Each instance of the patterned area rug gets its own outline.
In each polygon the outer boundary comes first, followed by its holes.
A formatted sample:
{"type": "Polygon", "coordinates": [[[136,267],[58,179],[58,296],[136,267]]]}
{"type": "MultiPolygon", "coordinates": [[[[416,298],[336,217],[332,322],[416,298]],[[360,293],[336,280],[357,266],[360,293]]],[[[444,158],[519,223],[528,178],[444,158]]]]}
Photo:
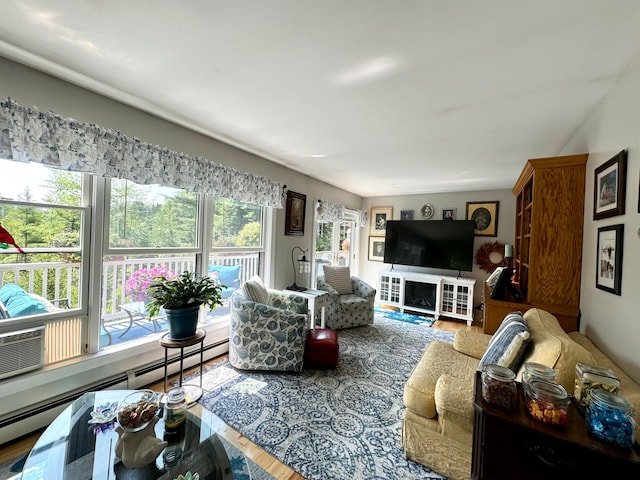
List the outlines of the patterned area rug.
{"type": "Polygon", "coordinates": [[[435,339],[452,342],[453,334],[414,324],[390,320],[376,314],[374,325],[339,331],[340,359],[337,369],[321,370],[306,370],[301,373],[247,372],[236,370],[225,360],[207,367],[203,382],[206,392],[201,402],[234,428],[309,480],[373,480],[442,479],[443,477],[418,464],[405,459],[401,446],[401,424],[404,408],[402,397],[404,385],[427,345],[435,339]]]}
{"type": "Polygon", "coordinates": [[[381,315],[388,319],[397,320],[409,323],[430,326],[432,326],[435,321],[433,318],[412,314],[401,312],[396,310],[388,309],[376,306],[374,309],[375,315],[381,315]]]}

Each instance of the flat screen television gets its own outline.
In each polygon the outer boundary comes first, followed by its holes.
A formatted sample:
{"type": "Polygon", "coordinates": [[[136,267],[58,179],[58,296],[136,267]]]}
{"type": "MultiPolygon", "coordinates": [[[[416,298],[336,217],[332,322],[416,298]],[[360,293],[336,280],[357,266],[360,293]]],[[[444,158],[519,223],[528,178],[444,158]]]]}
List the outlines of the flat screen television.
{"type": "Polygon", "coordinates": [[[474,236],[475,222],[471,220],[392,220],[386,222],[386,232],[384,254],[384,262],[390,264],[416,266],[462,271],[472,271],[474,254],[474,236]]]}

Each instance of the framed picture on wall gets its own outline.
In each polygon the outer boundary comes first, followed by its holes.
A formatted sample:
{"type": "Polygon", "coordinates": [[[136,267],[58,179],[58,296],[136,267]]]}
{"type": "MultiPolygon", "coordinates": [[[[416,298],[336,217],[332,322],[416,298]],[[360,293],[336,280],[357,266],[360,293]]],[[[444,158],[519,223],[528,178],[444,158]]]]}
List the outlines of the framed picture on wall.
{"type": "Polygon", "coordinates": [[[370,235],[375,236],[384,236],[386,233],[386,223],[388,220],[392,220],[393,211],[393,207],[371,207],[370,226],[370,235]]]}
{"type": "Polygon", "coordinates": [[[285,229],[285,235],[294,235],[303,236],[304,234],[305,213],[306,205],[306,195],[287,190],[286,206],[285,229]]]}
{"type": "Polygon", "coordinates": [[[596,288],[621,296],[622,263],[624,224],[609,226],[598,228],[597,249],[596,278],[596,288]]]}
{"type": "Polygon", "coordinates": [[[594,203],[593,220],[597,220],[624,214],[625,210],[626,180],[626,173],[627,153],[624,149],[602,165],[595,169],[594,176],[594,203]]]}
{"type": "Polygon", "coordinates": [[[378,261],[383,262],[384,258],[385,237],[371,236],[369,238],[369,252],[368,259],[371,261],[378,261]]]}
{"type": "Polygon", "coordinates": [[[442,209],[442,219],[445,220],[456,220],[457,213],[457,209],[455,208],[446,208],[442,209]]]}
{"type": "Polygon", "coordinates": [[[475,227],[474,232],[475,236],[483,236],[496,237],[498,233],[498,213],[499,201],[493,201],[489,202],[466,202],[466,219],[475,221],[475,227]]]}
{"type": "Polygon", "coordinates": [[[413,220],[414,212],[414,210],[401,210],[401,220],[413,220]]]}

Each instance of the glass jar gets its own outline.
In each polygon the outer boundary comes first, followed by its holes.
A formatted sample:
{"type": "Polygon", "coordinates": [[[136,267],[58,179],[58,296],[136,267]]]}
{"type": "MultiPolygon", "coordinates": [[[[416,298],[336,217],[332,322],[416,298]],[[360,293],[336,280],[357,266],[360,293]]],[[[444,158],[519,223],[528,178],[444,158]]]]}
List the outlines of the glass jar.
{"type": "Polygon", "coordinates": [[[527,362],[523,365],[525,369],[522,375],[522,384],[528,383],[531,379],[538,379],[547,381],[555,383],[555,370],[545,365],[539,363],[531,362],[527,362]]]}
{"type": "Polygon", "coordinates": [[[168,391],[166,395],[165,416],[165,427],[168,429],[176,429],[182,425],[186,418],[187,411],[186,392],[182,387],[177,387],[168,391]]]}
{"type": "Polygon", "coordinates": [[[493,364],[488,364],[483,366],[483,371],[481,375],[482,387],[482,396],[483,400],[504,409],[511,410],[515,409],[516,405],[516,392],[515,373],[509,368],[493,364]]]}
{"type": "Polygon", "coordinates": [[[567,426],[567,417],[570,400],[566,390],[561,385],[538,379],[533,379],[523,385],[525,395],[527,411],[535,419],[545,423],[560,426],[567,426]]]}
{"type": "Polygon", "coordinates": [[[584,363],[577,362],[575,369],[575,383],[574,396],[579,404],[584,407],[590,402],[590,389],[599,389],[607,391],[611,393],[618,393],[620,388],[620,382],[615,373],[610,368],[596,366],[584,363]]]}
{"type": "Polygon", "coordinates": [[[589,431],[594,435],[604,441],[615,444],[622,447],[631,447],[635,440],[635,421],[633,417],[634,413],[631,404],[624,398],[614,393],[598,389],[594,389],[590,391],[591,399],[587,405],[585,417],[589,431]]]}

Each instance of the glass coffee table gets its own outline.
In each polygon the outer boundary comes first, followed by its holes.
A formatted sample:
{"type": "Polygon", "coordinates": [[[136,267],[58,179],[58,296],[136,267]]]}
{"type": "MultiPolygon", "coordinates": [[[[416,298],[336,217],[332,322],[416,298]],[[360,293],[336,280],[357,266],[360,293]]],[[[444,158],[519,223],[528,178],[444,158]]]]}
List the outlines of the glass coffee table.
{"type": "Polygon", "coordinates": [[[132,390],[107,390],[84,394],[65,409],[42,434],[26,459],[22,475],[22,480],[51,479],[95,480],[136,479],[153,479],[172,480],[189,472],[199,474],[200,480],[230,480],[236,478],[251,479],[247,460],[238,447],[219,434],[229,427],[214,414],[197,403],[189,408],[186,422],[175,432],[165,428],[161,407],[160,420],[155,426],[156,437],[168,441],[168,445],[154,462],[142,468],[127,469],[115,454],[115,447],[119,437],[113,426],[100,427],[90,423],[92,413],[97,407],[121,402],[132,390]]]}

